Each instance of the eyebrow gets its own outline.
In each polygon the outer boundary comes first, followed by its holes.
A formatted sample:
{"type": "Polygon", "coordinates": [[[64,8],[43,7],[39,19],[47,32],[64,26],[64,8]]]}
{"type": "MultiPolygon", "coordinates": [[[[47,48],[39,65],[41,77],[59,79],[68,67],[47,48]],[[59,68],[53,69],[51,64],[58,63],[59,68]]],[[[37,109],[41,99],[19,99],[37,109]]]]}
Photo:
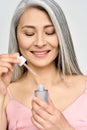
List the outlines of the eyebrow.
{"type": "Polygon", "coordinates": [[[34,26],[28,25],[24,25],[22,28],[22,29],[25,28],[34,28],[34,26]]]}
{"type": "Polygon", "coordinates": [[[52,24],[50,25],[46,25],[44,28],[54,27],[52,24]]]}
{"type": "MultiPolygon", "coordinates": [[[[34,29],[35,27],[31,25],[25,25],[21,28],[23,29],[24,28],[29,28],[34,29]]],[[[53,27],[53,25],[51,24],[49,25],[44,26],[44,28],[53,27]]]]}

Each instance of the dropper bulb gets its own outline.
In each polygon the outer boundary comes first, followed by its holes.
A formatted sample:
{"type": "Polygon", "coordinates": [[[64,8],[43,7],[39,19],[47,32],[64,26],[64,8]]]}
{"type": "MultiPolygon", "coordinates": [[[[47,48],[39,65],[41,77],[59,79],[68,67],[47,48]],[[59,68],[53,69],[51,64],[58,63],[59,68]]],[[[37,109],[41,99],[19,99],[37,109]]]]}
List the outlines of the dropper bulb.
{"type": "Polygon", "coordinates": [[[26,60],[23,56],[18,56],[18,59],[22,60],[20,61],[22,62],[18,65],[20,66],[25,65],[23,64],[27,61],[26,60]]]}

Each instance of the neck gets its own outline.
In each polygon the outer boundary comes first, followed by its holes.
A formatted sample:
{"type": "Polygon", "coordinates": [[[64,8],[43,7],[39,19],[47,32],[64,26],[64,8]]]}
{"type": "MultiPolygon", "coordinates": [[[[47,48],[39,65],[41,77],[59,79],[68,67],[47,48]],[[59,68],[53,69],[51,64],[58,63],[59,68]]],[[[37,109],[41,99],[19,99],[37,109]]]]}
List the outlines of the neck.
{"type": "MultiPolygon", "coordinates": [[[[57,68],[52,65],[49,66],[51,67],[47,66],[49,67],[39,68],[41,67],[37,68],[32,68],[34,67],[30,68],[39,76],[33,76],[35,75],[32,76],[38,85],[39,84],[43,84],[45,86],[51,86],[55,84],[56,82],[60,80],[60,74],[57,68]]],[[[30,75],[30,71],[28,74],[30,75]]]]}

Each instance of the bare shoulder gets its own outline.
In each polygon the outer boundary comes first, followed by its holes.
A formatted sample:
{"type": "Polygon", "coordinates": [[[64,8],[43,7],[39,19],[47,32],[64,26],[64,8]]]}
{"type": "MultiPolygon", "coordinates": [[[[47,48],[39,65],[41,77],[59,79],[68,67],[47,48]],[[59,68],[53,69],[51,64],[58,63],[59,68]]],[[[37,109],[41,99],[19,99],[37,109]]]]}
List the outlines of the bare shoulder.
{"type": "Polygon", "coordinates": [[[66,78],[65,78],[67,83],[72,87],[74,88],[75,86],[75,90],[77,87],[77,91],[79,89],[80,91],[80,88],[83,92],[84,91],[87,83],[87,76],[85,75],[73,75],[71,76],[66,76],[66,78]]]}
{"type": "Polygon", "coordinates": [[[15,91],[17,89],[18,83],[16,82],[12,82],[14,83],[10,83],[8,87],[8,89],[11,93],[15,91]]]}
{"type": "Polygon", "coordinates": [[[19,82],[13,82],[9,84],[8,88],[11,89],[15,89],[16,87],[14,86],[18,86],[19,82]]]}
{"type": "Polygon", "coordinates": [[[15,89],[15,85],[18,83],[10,83],[8,87],[7,88],[7,93],[5,97],[4,104],[4,106],[8,106],[7,105],[10,99],[10,93],[12,96],[15,89]]]}
{"type": "Polygon", "coordinates": [[[81,84],[81,86],[85,86],[87,82],[87,76],[85,75],[76,75],[78,76],[74,76],[73,79],[75,82],[76,83],[80,86],[81,84]]]}
{"type": "Polygon", "coordinates": [[[23,87],[23,83],[19,80],[14,82],[13,82],[9,84],[8,88],[12,96],[15,97],[20,94],[21,94],[21,92],[23,88],[22,85],[23,87]]]}

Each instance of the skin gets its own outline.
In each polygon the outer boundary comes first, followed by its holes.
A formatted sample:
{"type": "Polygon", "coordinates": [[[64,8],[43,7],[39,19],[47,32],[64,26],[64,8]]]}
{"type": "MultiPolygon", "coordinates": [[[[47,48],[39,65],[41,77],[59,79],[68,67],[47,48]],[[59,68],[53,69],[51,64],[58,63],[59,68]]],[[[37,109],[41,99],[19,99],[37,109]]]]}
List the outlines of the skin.
{"type": "Polygon", "coordinates": [[[54,60],[58,54],[58,40],[57,36],[55,32],[55,30],[52,23],[47,15],[43,12],[39,10],[39,12],[37,9],[33,9],[31,8],[24,13],[20,19],[18,27],[17,35],[20,49],[23,54],[29,63],[29,65],[31,65],[37,67],[44,67],[50,64],[54,64],[54,60]],[[32,13],[32,9],[33,11],[33,16],[32,13]],[[45,21],[43,20],[44,18],[45,20],[45,21]],[[28,18],[27,16],[28,14],[28,18]],[[40,19],[37,19],[38,18],[40,19]]]}
{"type": "Polygon", "coordinates": [[[33,92],[37,87],[37,85],[34,78],[30,72],[29,71],[25,74],[24,74],[22,78],[15,82],[16,83],[9,84],[11,79],[11,75],[13,71],[14,65],[20,63],[20,60],[17,59],[18,53],[12,54],[4,54],[0,55],[0,83],[1,87],[0,94],[0,104],[1,102],[0,112],[4,114],[0,117],[1,128],[0,130],[6,130],[7,121],[5,111],[7,105],[9,101],[6,90],[7,86],[9,87],[14,98],[30,109],[31,109],[32,115],[31,119],[34,125],[40,130],[74,130],[67,120],[66,119],[63,114],[63,111],[67,109],[78,97],[82,95],[85,89],[85,85],[86,83],[87,77],[79,75],[75,76],[76,75],[69,76],[60,74],[58,70],[55,65],[55,58],[57,57],[59,44],[57,35],[50,19],[46,13],[46,12],[40,10],[35,8],[29,8],[31,9],[27,9],[21,17],[18,24],[17,33],[18,44],[21,52],[26,59],[28,64],[35,72],[39,74],[40,78],[40,79],[48,90],[49,94],[49,98],[47,103],[33,96],[33,92]],[[32,85],[32,89],[30,89],[31,87],[32,85]],[[3,104],[4,101],[4,106],[3,104]]]}

